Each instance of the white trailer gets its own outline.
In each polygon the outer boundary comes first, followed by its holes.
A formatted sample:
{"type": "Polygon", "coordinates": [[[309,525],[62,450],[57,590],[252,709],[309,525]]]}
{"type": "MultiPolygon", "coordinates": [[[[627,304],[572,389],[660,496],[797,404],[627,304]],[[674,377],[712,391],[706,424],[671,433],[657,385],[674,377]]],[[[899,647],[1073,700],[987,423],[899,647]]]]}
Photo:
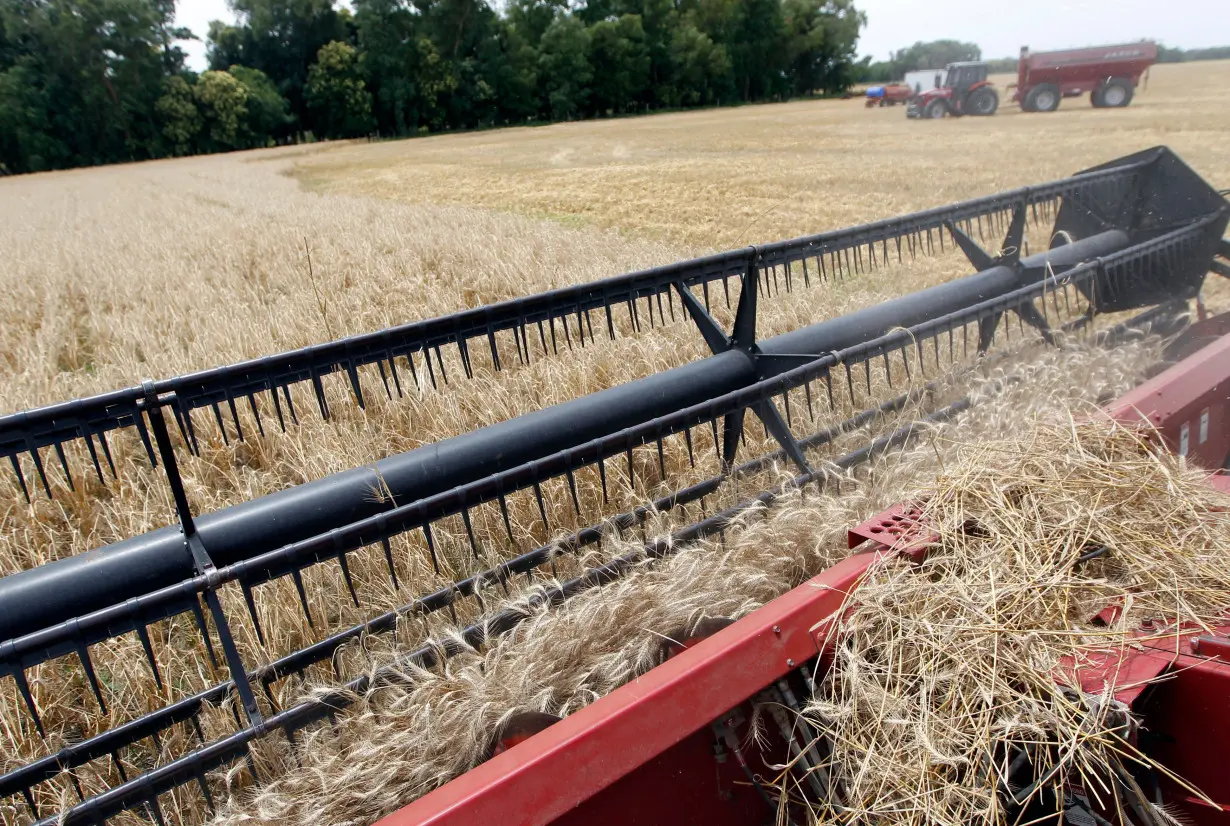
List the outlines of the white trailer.
{"type": "Polygon", "coordinates": [[[915,94],[942,87],[945,71],[940,69],[921,70],[906,72],[903,83],[912,89],[915,94]]]}

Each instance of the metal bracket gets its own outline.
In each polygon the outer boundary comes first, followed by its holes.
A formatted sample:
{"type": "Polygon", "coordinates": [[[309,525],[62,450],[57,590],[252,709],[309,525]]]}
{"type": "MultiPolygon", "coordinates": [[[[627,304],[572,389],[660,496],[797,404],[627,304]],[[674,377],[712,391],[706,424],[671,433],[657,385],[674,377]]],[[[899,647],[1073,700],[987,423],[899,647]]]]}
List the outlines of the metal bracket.
{"type": "MultiPolygon", "coordinates": [[[[983,249],[951,220],[945,221],[945,225],[955,242],[973,266],[980,272],[999,266],[1006,266],[1020,272],[1025,230],[1027,198],[1015,207],[1011,221],[998,255],[992,256],[983,249]]],[[[1038,330],[1048,344],[1054,345],[1056,341],[1048,322],[1032,303],[1026,303],[1014,308],[1021,320],[1038,330]]],[[[978,353],[987,353],[1003,313],[996,313],[979,321],[979,334],[978,353]]]]}
{"type": "MultiPolygon", "coordinates": [[[[766,377],[759,365],[761,354],[756,342],[756,330],[759,251],[753,246],[747,269],[742,278],[742,286],[732,333],[728,337],[713,317],[681,281],[673,282],[676,290],[713,354],[739,349],[752,359],[758,380],[766,377]]],[[[770,399],[764,399],[750,406],[765,426],[766,430],[804,473],[812,473],[802,448],[770,399]]],[[[734,461],[743,432],[746,409],[725,415],[722,464],[726,473],[734,466],[734,461]]]]}
{"type": "MultiPolygon", "coordinates": [[[[138,406],[148,418],[173,497],[185,545],[192,557],[196,575],[206,577],[204,595],[213,620],[230,674],[250,724],[259,725],[263,719],[248,679],[248,675],[217,594],[217,581],[216,568],[197,531],[162,410],[164,406],[175,403],[174,393],[159,399],[152,380],[146,380],[141,383],[144,395],[138,406]]],[[[202,623],[200,630],[208,645],[207,632],[202,623]]]]}

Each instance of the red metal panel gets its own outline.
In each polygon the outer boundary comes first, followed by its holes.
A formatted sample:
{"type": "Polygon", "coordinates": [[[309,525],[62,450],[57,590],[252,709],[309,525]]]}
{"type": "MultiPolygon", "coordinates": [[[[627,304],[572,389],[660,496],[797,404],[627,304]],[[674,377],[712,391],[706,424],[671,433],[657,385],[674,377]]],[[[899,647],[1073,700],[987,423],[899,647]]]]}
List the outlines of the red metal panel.
{"type": "Polygon", "coordinates": [[[639,678],[380,821],[379,826],[499,824],[529,826],[552,823],[616,781],[653,760],[818,653],[808,630],[841,607],[878,553],[855,554],[731,626],[678,655],[639,678]]]}
{"type": "Polygon", "coordinates": [[[1230,401],[1230,335],[1219,339],[1123,396],[1109,411],[1112,417],[1125,422],[1147,421],[1158,428],[1168,448],[1210,469],[1224,468],[1230,449],[1230,417],[1226,414],[1230,401]]]}

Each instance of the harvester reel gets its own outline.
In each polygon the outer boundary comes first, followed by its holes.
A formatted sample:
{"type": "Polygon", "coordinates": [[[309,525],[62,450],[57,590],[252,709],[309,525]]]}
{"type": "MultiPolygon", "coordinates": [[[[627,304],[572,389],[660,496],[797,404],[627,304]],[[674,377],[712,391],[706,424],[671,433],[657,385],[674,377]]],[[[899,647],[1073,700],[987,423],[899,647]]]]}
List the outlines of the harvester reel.
{"type": "MultiPolygon", "coordinates": [[[[1054,331],[1087,327],[1094,313],[1134,311],[1128,322],[1094,333],[1093,342],[1109,347],[1141,328],[1177,332],[1209,269],[1230,273],[1230,248],[1223,241],[1230,205],[1166,148],[1155,148],[1060,180],[851,228],[712,255],[16,414],[0,417],[0,452],[27,498],[68,490],[73,460],[91,466],[102,484],[135,463],[114,460],[107,440],[119,432],[165,476],[175,509],[166,527],[0,578],[0,681],[13,680],[26,731],[46,735],[46,752],[0,773],[0,804],[38,822],[93,825],[132,811],[157,822],[159,795],[206,793],[218,773],[242,768],[258,738],[280,736],[297,749],[299,733],[334,717],[370,689],[481,646],[535,613],[725,532],[731,525],[804,486],[820,486],[980,403],[974,396],[955,399],[889,431],[884,414],[909,410],[940,382],[959,378],[980,360],[1015,354],[1009,312],[1053,343],[1054,331]],[[365,404],[362,377],[388,394],[448,393],[453,385],[635,335],[672,323],[694,323],[712,355],[214,512],[195,513],[176,453],[200,454],[202,441],[258,438],[275,426],[291,433],[312,406],[328,419],[327,382],[365,404]],[[949,236],[977,271],[963,277],[763,339],[757,337],[757,302],[946,250],[949,236]],[[396,596],[422,586],[403,577],[409,564],[440,577],[432,593],[415,592],[351,618],[351,627],[323,628],[309,607],[305,571],[332,564],[357,610],[375,589],[352,575],[349,561],[360,556],[386,573],[396,596]],[[403,617],[438,614],[471,623],[442,645],[424,639],[386,665],[344,675],[338,651],[371,635],[397,634],[403,617]],[[107,697],[107,674],[94,663],[101,647],[135,633],[163,704],[151,709],[107,697]],[[608,464],[627,462],[629,480],[646,482],[645,453],[656,453],[657,482],[670,481],[663,443],[684,441],[699,478],[617,507],[608,497],[608,464]],[[277,652],[258,607],[268,584],[297,596],[315,642],[277,652]],[[564,554],[579,558],[617,532],[642,530],[659,513],[684,526],[620,550],[567,579],[553,567],[564,554]],[[208,664],[189,680],[160,668],[151,626],[178,621],[208,664]],[[99,730],[70,742],[44,721],[38,702],[69,695],[98,717],[99,730]],[[282,705],[283,687],[332,662],[338,683],[282,705]],[[758,417],[781,450],[739,457],[748,410],[758,417]],[[445,551],[492,561],[487,568],[451,584],[445,551]],[[730,334],[716,322],[712,308],[736,281],[742,285],[730,334]],[[519,602],[494,610],[484,599],[522,578],[536,585],[519,602]],[[1025,256],[1024,229],[1029,220],[1063,244],[1025,256]],[[114,777],[100,763],[136,766],[160,742],[157,768],[114,777]],[[863,447],[837,449],[839,438],[881,424],[863,447]],[[799,474],[769,488],[764,476],[785,459],[799,474]],[[516,495],[539,520],[523,531],[509,501],[516,495]],[[80,778],[81,800],[57,797],[59,785],[80,778]],[[232,625],[249,624],[261,645],[249,648],[232,625]],[[824,445],[834,458],[812,465],[805,454],[824,445]],[[759,479],[750,498],[732,480],[759,479]],[[977,243],[1002,234],[994,254],[977,243]],[[578,491],[582,471],[594,489],[578,491]],[[193,726],[186,739],[166,735],[193,726]],[[224,587],[243,599],[220,599],[224,587]]],[[[512,714],[491,742],[491,752],[554,722],[552,714],[512,714]]],[[[683,646],[729,626],[716,617],[677,632],[683,646]]],[[[796,686],[774,684],[782,702],[794,706],[796,686]]]]}

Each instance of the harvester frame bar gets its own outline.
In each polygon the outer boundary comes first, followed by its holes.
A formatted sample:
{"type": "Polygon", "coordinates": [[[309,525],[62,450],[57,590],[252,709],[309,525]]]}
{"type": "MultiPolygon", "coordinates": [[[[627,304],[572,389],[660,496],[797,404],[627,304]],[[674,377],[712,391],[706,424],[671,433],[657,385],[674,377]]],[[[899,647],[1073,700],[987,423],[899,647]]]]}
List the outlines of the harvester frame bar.
{"type": "MultiPolygon", "coordinates": [[[[1118,166],[860,226],[731,251],[502,302],[483,307],[154,382],[154,393],[174,396],[174,417],[189,451],[200,451],[192,412],[208,407],[224,440],[229,439],[226,410],[235,439],[246,439],[237,407],[245,402],[263,433],[257,397],[267,393],[281,428],[299,417],[290,394],[291,386],[310,381],[320,415],[330,416],[322,379],[344,371],[354,398],[361,408],[365,403],[358,368],[375,364],[389,399],[411,388],[448,383],[441,348],[455,345],[466,373],[472,375],[470,349],[486,346],[497,371],[502,363],[495,333],[513,331],[521,364],[531,360],[531,339],[538,337],[543,355],[574,347],[571,323],[583,348],[587,331],[595,339],[592,311],[603,311],[607,338],[615,338],[614,309],[624,304],[634,330],[643,326],[637,302],[643,298],[651,327],[656,302],[660,323],[667,323],[662,304],[664,292],[672,321],[675,316],[673,285],[702,286],[707,310],[711,301],[709,286],[720,280],[729,305],[729,279],[740,277],[755,263],[767,294],[778,288],[777,268],[782,268],[787,291],[793,290],[792,264],[802,263],[803,284],[857,273],[880,266],[895,255],[898,261],[944,248],[943,228],[951,222],[982,237],[1005,226],[1009,214],[1023,203],[1035,218],[1053,213],[1057,201],[1124,183],[1152,162],[1147,157],[1118,166]],[[816,259],[813,271],[808,271],[807,260],[816,259]],[[555,322],[564,325],[557,336],[555,322]]],[[[73,482],[64,446],[78,440],[86,445],[96,477],[104,481],[104,462],[113,477],[117,472],[106,434],[117,429],[135,428],[151,464],[156,464],[156,448],[141,415],[140,403],[148,393],[143,385],[0,416],[0,460],[6,459],[27,498],[32,494],[18,459],[28,458],[47,496],[52,490],[40,449],[53,448],[69,485],[73,482]]]]}

